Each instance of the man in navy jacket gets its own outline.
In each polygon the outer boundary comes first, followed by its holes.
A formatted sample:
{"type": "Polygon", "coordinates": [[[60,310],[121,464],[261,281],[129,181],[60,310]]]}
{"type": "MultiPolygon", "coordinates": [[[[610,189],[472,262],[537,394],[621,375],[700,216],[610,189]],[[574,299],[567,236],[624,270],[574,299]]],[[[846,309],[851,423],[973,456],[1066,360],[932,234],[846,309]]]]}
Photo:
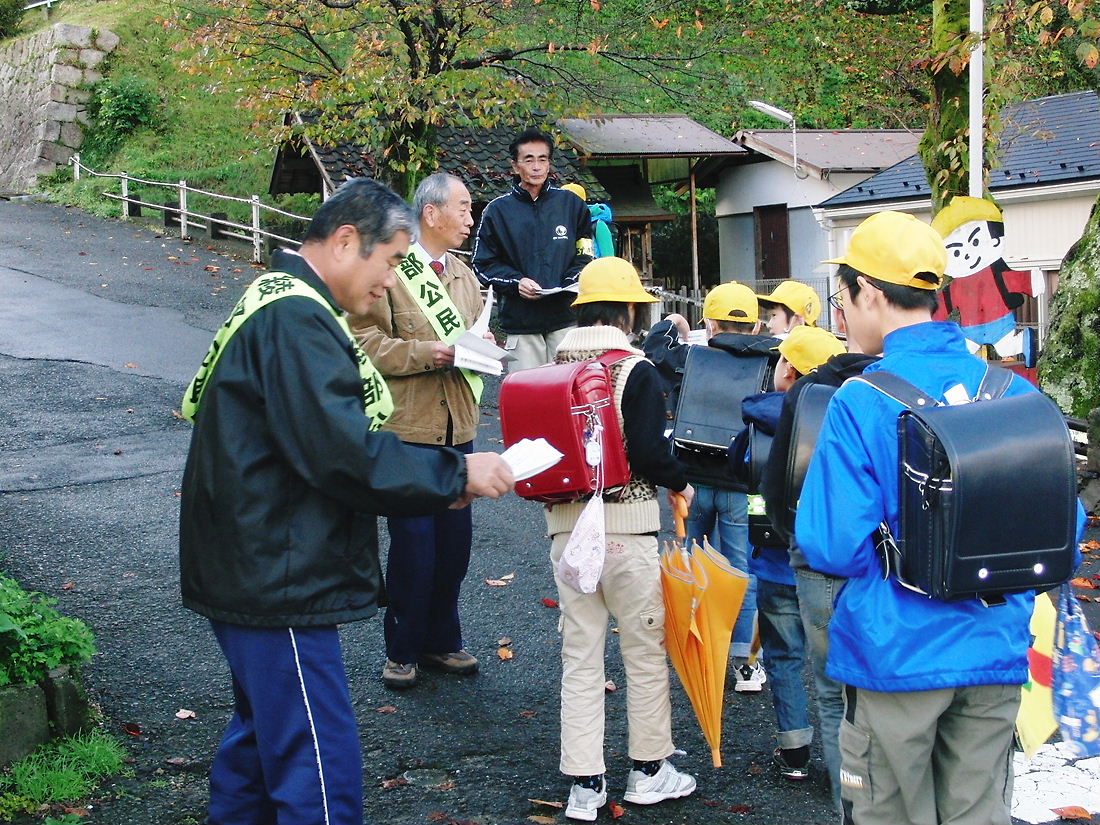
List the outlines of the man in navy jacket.
{"type": "Polygon", "coordinates": [[[549,179],[553,154],[553,137],[533,127],[519,134],[510,146],[514,179],[512,189],[486,205],[477,231],[472,263],[480,282],[493,288],[500,299],[499,322],[508,337],[505,346],[517,359],[517,370],[552,362],[561,339],[575,323],[571,305],[576,296],[575,287],[581,269],[591,260],[591,219],[586,205],[572,193],[551,185],[549,179]],[[574,287],[573,291],[560,291],[564,287],[574,287]]]}

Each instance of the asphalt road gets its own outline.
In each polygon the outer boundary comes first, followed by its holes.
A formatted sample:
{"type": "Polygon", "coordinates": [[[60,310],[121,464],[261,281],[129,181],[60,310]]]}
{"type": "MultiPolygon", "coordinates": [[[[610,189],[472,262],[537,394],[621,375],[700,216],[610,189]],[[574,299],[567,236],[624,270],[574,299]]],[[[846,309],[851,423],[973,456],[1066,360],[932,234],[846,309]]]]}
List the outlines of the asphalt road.
{"type": "MultiPolygon", "coordinates": [[[[104,711],[105,727],[130,748],[132,776],[114,780],[91,805],[87,822],[114,825],[180,825],[203,822],[208,766],[231,709],[229,675],[205,621],[179,604],[176,556],[179,483],[191,429],[174,411],[215,330],[258,269],[206,246],[163,236],[155,227],[100,220],[71,209],[37,203],[0,201],[0,568],[60,602],[63,611],[85,619],[96,633],[99,654],[84,671],[91,692],[104,711]],[[195,712],[193,720],[175,717],[181,707],[195,712]]],[[[385,823],[520,823],[535,815],[564,823],[561,811],[528,800],[564,801],[568,784],[557,772],[558,660],[557,612],[541,601],[555,596],[538,506],[510,496],[501,502],[475,502],[474,555],[462,602],[467,647],[482,660],[482,673],[467,679],[428,674],[417,689],[401,694],[388,693],[378,678],[383,659],[380,621],[361,622],[343,629],[346,657],[365,757],[367,821],[385,823]],[[505,636],[515,656],[505,661],[496,654],[505,636]],[[507,588],[485,584],[514,573],[507,588]]],[[[714,769],[682,688],[673,683],[674,735],[684,754],[677,764],[698,777],[700,789],[688,799],[650,807],[626,806],[626,823],[832,823],[820,752],[815,753],[816,776],[807,783],[784,782],[770,767],[775,728],[768,695],[730,695],[725,716],[724,768],[714,769]]],[[[610,797],[619,800],[629,763],[625,755],[625,690],[607,693],[610,797]]],[[[497,447],[496,386],[490,387],[478,441],[481,448],[497,447]]],[[[624,685],[611,634],[608,679],[624,685]]]]}

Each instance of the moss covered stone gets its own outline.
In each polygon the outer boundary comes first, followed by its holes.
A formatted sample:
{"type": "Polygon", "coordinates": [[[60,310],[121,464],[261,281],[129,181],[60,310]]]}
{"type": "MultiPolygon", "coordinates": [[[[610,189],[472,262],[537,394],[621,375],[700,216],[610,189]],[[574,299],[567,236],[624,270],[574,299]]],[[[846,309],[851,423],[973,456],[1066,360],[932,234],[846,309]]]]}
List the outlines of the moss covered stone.
{"type": "Polygon", "coordinates": [[[1084,418],[1100,404],[1100,198],[1094,205],[1083,235],[1068,252],[1063,262],[1058,287],[1051,300],[1049,333],[1038,363],[1040,385],[1068,415],[1084,418]]]}

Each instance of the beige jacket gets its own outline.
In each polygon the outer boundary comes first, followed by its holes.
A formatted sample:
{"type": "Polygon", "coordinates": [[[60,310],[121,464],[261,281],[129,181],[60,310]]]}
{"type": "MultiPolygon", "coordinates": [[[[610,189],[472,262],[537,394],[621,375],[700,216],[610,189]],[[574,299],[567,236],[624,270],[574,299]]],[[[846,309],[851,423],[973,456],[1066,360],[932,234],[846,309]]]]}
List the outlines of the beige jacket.
{"type": "MultiPolygon", "coordinates": [[[[431,343],[439,340],[429,321],[407,289],[399,272],[398,283],[364,315],[349,315],[349,323],[371,361],[385,377],[395,404],[395,413],[384,427],[406,442],[434,445],[446,445],[448,415],[453,422],[452,445],[473,440],[479,421],[479,408],[465,378],[454,368],[435,369],[432,364],[431,343]]],[[[449,252],[445,257],[445,270],[440,278],[468,327],[476,320],[483,306],[479,284],[472,270],[449,252]]]]}

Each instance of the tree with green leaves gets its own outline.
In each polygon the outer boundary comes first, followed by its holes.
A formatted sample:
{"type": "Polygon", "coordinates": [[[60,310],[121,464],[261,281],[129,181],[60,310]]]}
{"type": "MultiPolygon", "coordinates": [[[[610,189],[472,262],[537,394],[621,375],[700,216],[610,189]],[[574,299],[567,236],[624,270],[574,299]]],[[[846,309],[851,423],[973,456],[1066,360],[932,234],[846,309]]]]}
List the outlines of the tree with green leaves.
{"type": "Polygon", "coordinates": [[[176,22],[192,28],[200,50],[188,65],[195,71],[227,72],[244,86],[247,102],[273,124],[286,109],[311,114],[304,131],[328,144],[349,141],[377,150],[374,158],[379,176],[404,191],[435,164],[434,126],[477,126],[538,119],[541,111],[560,116],[641,104],[648,97],[685,108],[726,80],[721,68],[727,7],[721,3],[644,0],[616,0],[605,7],[597,0],[212,0],[196,8],[184,4],[176,8],[176,22]]]}

